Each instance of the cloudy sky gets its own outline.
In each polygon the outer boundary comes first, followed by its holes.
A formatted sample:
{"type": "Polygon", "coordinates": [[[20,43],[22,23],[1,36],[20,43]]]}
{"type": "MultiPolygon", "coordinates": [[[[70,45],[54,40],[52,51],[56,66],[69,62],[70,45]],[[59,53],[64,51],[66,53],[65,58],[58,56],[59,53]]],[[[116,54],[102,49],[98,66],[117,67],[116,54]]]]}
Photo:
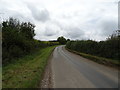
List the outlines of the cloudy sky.
{"type": "Polygon", "coordinates": [[[41,40],[51,40],[55,39],[60,36],[65,36],[66,38],[75,39],[85,39],[100,40],[104,40],[111,34],[116,30],[118,29],[118,1],[120,0],[0,0],[0,20],[4,20],[10,17],[13,17],[18,19],[21,21],[29,21],[34,24],[36,25],[35,30],[36,35],[35,38],[41,40]]]}

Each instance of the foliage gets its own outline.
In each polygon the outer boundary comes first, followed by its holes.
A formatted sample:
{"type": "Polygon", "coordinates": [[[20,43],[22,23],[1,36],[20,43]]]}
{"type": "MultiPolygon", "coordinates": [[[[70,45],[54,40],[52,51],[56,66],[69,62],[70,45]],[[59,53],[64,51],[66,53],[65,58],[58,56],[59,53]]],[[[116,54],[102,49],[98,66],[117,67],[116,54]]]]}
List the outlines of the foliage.
{"type": "Polygon", "coordinates": [[[43,48],[49,46],[54,45],[53,43],[51,44],[47,44],[41,41],[37,40],[34,39],[35,34],[34,31],[35,25],[30,23],[31,22],[24,22],[20,23],[17,19],[10,18],[9,20],[5,21],[3,21],[2,26],[2,59],[3,59],[2,61],[3,65],[11,62],[16,58],[18,58],[26,55],[30,53],[34,53],[32,52],[36,50],[39,48],[43,48]]]}
{"type": "Polygon", "coordinates": [[[119,62],[119,60],[108,59],[106,58],[96,56],[92,55],[79,52],[72,50],[71,50],[67,48],[66,47],[67,50],[74,53],[79,55],[83,57],[91,60],[100,64],[105,64],[103,65],[111,66],[118,69],[120,65],[119,62]]]}
{"type": "Polygon", "coordinates": [[[55,40],[51,40],[53,41],[49,41],[46,43],[50,46],[57,45],[59,45],[59,42],[55,40]]]}
{"type": "Polygon", "coordinates": [[[72,50],[76,50],[75,51],[84,53],[94,55],[103,57],[108,58],[119,60],[120,59],[120,55],[119,51],[120,53],[120,47],[119,49],[120,43],[120,34],[117,33],[120,32],[120,31],[115,31],[118,32],[113,34],[105,41],[101,41],[99,42],[91,40],[87,40],[75,41],[68,41],[66,45],[67,48],[72,50]]]}
{"type": "Polygon", "coordinates": [[[60,37],[58,37],[57,41],[61,44],[66,44],[67,40],[62,36],[60,37]]]}
{"type": "Polygon", "coordinates": [[[16,60],[15,61],[15,62],[8,65],[4,67],[3,66],[2,79],[2,85],[3,89],[6,88],[39,88],[40,81],[42,80],[42,75],[45,69],[45,67],[47,63],[48,58],[53,50],[56,46],[50,46],[52,47],[48,47],[46,48],[40,49],[34,53],[30,54],[32,55],[27,55],[23,57],[16,60]]]}
{"type": "Polygon", "coordinates": [[[69,39],[67,39],[67,42],[71,40],[69,39]]]}

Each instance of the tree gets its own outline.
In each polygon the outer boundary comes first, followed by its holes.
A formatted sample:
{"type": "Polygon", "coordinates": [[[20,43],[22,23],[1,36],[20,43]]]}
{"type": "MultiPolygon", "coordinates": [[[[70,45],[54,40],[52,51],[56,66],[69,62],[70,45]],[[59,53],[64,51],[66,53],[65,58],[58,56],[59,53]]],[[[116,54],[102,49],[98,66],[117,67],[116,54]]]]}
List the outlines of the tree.
{"type": "Polygon", "coordinates": [[[34,28],[35,26],[29,22],[27,23],[28,22],[24,22],[21,24],[17,19],[11,18],[8,19],[10,20],[4,21],[2,23],[2,51],[3,63],[10,62],[12,60],[14,59],[12,58],[17,58],[29,53],[32,52],[33,49],[35,49],[35,46],[36,44],[33,38],[35,34],[34,32],[34,28]]]}
{"type": "Polygon", "coordinates": [[[67,42],[71,40],[69,39],[67,39],[67,42]]]}
{"type": "Polygon", "coordinates": [[[64,44],[62,45],[66,44],[67,40],[62,36],[60,38],[59,36],[57,40],[60,44],[64,44]]]}
{"type": "Polygon", "coordinates": [[[24,36],[28,39],[33,39],[33,38],[35,35],[34,31],[35,25],[34,25],[29,22],[27,23],[25,22],[21,24],[20,32],[23,34],[24,34],[24,36]]]}
{"type": "Polygon", "coordinates": [[[120,60],[120,52],[119,54],[120,50],[120,46],[119,48],[120,44],[120,30],[118,30],[111,35],[109,37],[107,40],[98,42],[97,41],[89,40],[84,40],[70,41],[67,42],[66,47],[70,49],[75,51],[84,53],[93,55],[107,58],[118,60],[120,60]]]}

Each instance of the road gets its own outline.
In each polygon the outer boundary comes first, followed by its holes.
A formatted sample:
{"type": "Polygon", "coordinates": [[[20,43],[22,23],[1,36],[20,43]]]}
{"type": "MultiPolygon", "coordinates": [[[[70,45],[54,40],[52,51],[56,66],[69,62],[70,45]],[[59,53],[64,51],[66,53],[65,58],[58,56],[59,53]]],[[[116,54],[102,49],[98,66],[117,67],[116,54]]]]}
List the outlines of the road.
{"type": "Polygon", "coordinates": [[[118,88],[118,70],[98,64],[90,60],[84,58],[80,56],[70,52],[65,49],[64,46],[59,46],[57,47],[56,47],[53,53],[51,64],[52,74],[53,88],[118,88]]]}

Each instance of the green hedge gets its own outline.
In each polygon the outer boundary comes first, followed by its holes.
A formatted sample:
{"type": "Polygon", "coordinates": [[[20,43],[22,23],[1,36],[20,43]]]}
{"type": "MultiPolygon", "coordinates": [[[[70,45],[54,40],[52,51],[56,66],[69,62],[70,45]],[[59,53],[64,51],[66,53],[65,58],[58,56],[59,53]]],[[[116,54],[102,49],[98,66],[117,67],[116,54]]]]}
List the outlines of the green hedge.
{"type": "Polygon", "coordinates": [[[107,58],[118,60],[120,60],[120,52],[119,54],[120,50],[120,47],[119,49],[120,43],[120,38],[117,38],[113,39],[104,41],[96,42],[98,41],[87,40],[73,41],[71,41],[67,42],[66,46],[67,48],[75,51],[84,53],[93,55],[107,58]]]}

